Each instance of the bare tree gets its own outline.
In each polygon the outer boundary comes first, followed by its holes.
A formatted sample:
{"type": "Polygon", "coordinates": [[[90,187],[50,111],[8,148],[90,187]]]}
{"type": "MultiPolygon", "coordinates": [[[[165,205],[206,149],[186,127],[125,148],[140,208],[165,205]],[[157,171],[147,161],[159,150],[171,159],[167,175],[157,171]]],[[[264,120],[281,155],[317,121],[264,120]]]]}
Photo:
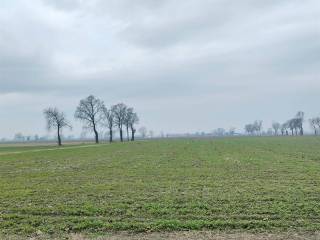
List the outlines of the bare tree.
{"type": "Polygon", "coordinates": [[[273,122],[272,125],[272,127],[276,136],[278,135],[278,132],[281,127],[281,124],[277,122],[273,122]]]}
{"type": "Polygon", "coordinates": [[[141,127],[140,129],[139,127],[139,132],[142,138],[145,138],[147,135],[147,131],[146,127],[141,127]]]}
{"type": "Polygon", "coordinates": [[[320,117],[314,117],[316,118],[309,119],[310,126],[311,126],[314,131],[314,134],[317,135],[320,129],[320,117]]]}
{"type": "Polygon", "coordinates": [[[248,124],[246,125],[245,126],[245,131],[248,133],[246,134],[253,135],[255,130],[255,129],[253,124],[248,124]]]}
{"type": "Polygon", "coordinates": [[[139,119],[137,113],[134,112],[131,117],[130,120],[129,124],[131,131],[131,141],[134,141],[135,139],[135,131],[136,133],[135,125],[139,123],[139,119]]]}
{"type": "Polygon", "coordinates": [[[129,131],[131,119],[133,117],[134,111],[133,113],[133,108],[127,108],[125,117],[124,122],[124,124],[126,128],[127,141],[129,141],[130,140],[129,131]]]}
{"type": "Polygon", "coordinates": [[[290,119],[292,120],[288,120],[287,124],[288,128],[292,131],[291,132],[292,137],[294,135],[294,131],[296,128],[296,126],[295,119],[290,119]]]}
{"type": "Polygon", "coordinates": [[[261,135],[262,125],[263,121],[259,120],[256,120],[253,125],[254,126],[254,130],[258,133],[257,134],[261,135]]]}
{"type": "Polygon", "coordinates": [[[304,121],[304,112],[300,111],[296,114],[295,118],[296,120],[295,119],[296,126],[299,130],[299,134],[302,135],[304,135],[303,123],[304,121]]]}
{"type": "Polygon", "coordinates": [[[86,124],[85,127],[88,128],[92,129],[95,135],[95,141],[98,145],[99,141],[99,134],[97,128],[99,124],[100,124],[103,117],[103,113],[104,105],[103,101],[97,98],[92,95],[91,95],[86,98],[81,100],[78,107],[77,108],[75,114],[75,118],[80,120],[84,122],[86,124]]]}
{"type": "Polygon", "coordinates": [[[282,124],[281,125],[281,132],[282,136],[287,135],[288,135],[288,123],[287,122],[282,124]]]}
{"type": "Polygon", "coordinates": [[[61,113],[57,108],[48,108],[44,110],[44,114],[47,122],[47,126],[48,130],[52,130],[50,129],[54,128],[57,130],[57,134],[58,144],[60,146],[62,145],[61,140],[61,132],[63,128],[67,127],[71,128],[71,126],[67,120],[65,115],[62,111],[61,113]]]}
{"type": "Polygon", "coordinates": [[[125,123],[126,116],[127,110],[127,106],[125,104],[121,103],[112,106],[112,111],[114,115],[114,118],[115,124],[118,128],[119,129],[120,137],[121,142],[123,142],[123,126],[125,123]]]}
{"type": "Polygon", "coordinates": [[[114,114],[112,110],[110,109],[104,108],[103,111],[103,124],[108,128],[109,132],[109,142],[111,143],[113,140],[113,128],[115,123],[114,118],[114,114]]]}

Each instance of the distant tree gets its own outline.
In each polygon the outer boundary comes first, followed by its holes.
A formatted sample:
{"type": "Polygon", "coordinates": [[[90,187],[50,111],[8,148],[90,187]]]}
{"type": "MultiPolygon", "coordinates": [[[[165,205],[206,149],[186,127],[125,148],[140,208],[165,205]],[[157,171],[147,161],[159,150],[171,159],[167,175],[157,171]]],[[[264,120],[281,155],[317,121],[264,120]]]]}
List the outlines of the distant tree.
{"type": "Polygon", "coordinates": [[[224,136],[226,132],[225,129],[221,128],[218,128],[213,131],[213,135],[218,136],[224,136]]]}
{"type": "Polygon", "coordinates": [[[273,129],[272,128],[268,128],[267,133],[266,134],[270,136],[274,135],[273,134],[273,129]]]}
{"type": "Polygon", "coordinates": [[[126,128],[127,141],[129,141],[130,140],[129,131],[131,120],[132,116],[133,118],[134,111],[133,113],[133,108],[127,108],[126,111],[124,122],[124,124],[126,128]]]}
{"type": "Polygon", "coordinates": [[[20,133],[16,133],[14,136],[14,141],[24,141],[25,139],[24,135],[23,134],[19,132],[20,133]]]}
{"type": "Polygon", "coordinates": [[[272,127],[276,136],[278,135],[278,132],[281,127],[281,124],[277,122],[273,122],[272,125],[272,127]]]}
{"type": "Polygon", "coordinates": [[[256,120],[253,125],[254,129],[254,131],[258,132],[256,133],[260,135],[261,135],[262,125],[263,121],[259,120],[256,120]]]}
{"type": "Polygon", "coordinates": [[[292,137],[294,135],[294,131],[296,127],[295,119],[290,119],[292,120],[288,120],[287,124],[288,128],[292,131],[291,132],[292,137]]]}
{"type": "Polygon", "coordinates": [[[245,130],[248,135],[253,135],[254,133],[254,128],[253,124],[249,124],[245,125],[245,130]]]}
{"type": "Polygon", "coordinates": [[[149,137],[152,138],[154,137],[154,132],[151,130],[149,130],[149,137]]]}
{"type": "Polygon", "coordinates": [[[300,111],[296,114],[295,118],[296,120],[295,119],[296,128],[298,128],[299,132],[300,135],[304,135],[303,123],[304,121],[304,112],[300,111]]]}
{"type": "Polygon", "coordinates": [[[317,117],[309,119],[309,121],[310,125],[313,130],[315,135],[317,135],[320,130],[320,117],[317,117]]]}
{"type": "Polygon", "coordinates": [[[90,128],[88,129],[94,130],[93,131],[95,135],[95,141],[98,145],[99,141],[99,134],[97,129],[99,124],[100,124],[103,117],[104,104],[101,100],[97,98],[92,95],[91,95],[86,98],[81,100],[78,107],[77,108],[75,114],[75,118],[80,120],[85,123],[85,128],[90,128]]]}
{"type": "Polygon", "coordinates": [[[134,141],[135,139],[135,134],[136,130],[135,125],[139,123],[139,119],[137,113],[133,112],[133,113],[131,117],[129,122],[129,126],[131,130],[131,141],[134,141]]]}
{"type": "Polygon", "coordinates": [[[108,108],[104,107],[103,112],[103,125],[107,127],[109,132],[108,134],[109,138],[109,140],[110,144],[113,140],[113,129],[115,124],[114,117],[115,119],[113,111],[110,109],[106,109],[108,108]]]}
{"type": "Polygon", "coordinates": [[[57,134],[58,144],[60,146],[62,145],[61,140],[61,132],[63,128],[67,127],[71,128],[71,126],[67,120],[65,115],[62,111],[61,113],[57,108],[48,108],[44,110],[44,114],[47,122],[47,126],[48,130],[52,130],[50,129],[54,128],[57,130],[57,134]]]}
{"type": "Polygon", "coordinates": [[[236,128],[235,127],[231,127],[229,130],[229,135],[231,136],[235,135],[235,132],[236,128]]]}
{"type": "Polygon", "coordinates": [[[139,132],[142,138],[146,138],[147,134],[147,130],[146,127],[141,127],[140,129],[139,127],[139,132]]]}
{"type": "Polygon", "coordinates": [[[287,135],[288,135],[288,129],[287,131],[288,127],[288,126],[287,122],[282,124],[281,125],[281,132],[282,136],[287,135]]]}
{"type": "Polygon", "coordinates": [[[114,118],[115,124],[118,128],[119,129],[120,137],[121,142],[123,142],[123,126],[124,126],[127,113],[127,107],[125,104],[121,103],[120,103],[113,106],[112,107],[112,111],[114,115],[114,118]]]}

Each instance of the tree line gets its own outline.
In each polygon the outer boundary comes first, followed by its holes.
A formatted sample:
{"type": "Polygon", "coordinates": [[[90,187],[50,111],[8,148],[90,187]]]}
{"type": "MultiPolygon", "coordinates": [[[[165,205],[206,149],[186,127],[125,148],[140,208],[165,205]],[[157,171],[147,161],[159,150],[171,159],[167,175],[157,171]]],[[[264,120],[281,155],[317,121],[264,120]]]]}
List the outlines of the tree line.
{"type": "MultiPolygon", "coordinates": [[[[139,117],[132,107],[129,107],[123,103],[119,103],[108,108],[107,108],[102,100],[92,95],[91,95],[86,98],[82,99],[77,107],[74,115],[75,119],[79,120],[83,123],[83,127],[90,130],[94,133],[95,143],[99,144],[99,135],[98,128],[101,127],[107,128],[109,133],[109,142],[113,142],[113,135],[115,127],[119,130],[120,142],[124,142],[124,132],[126,133],[127,141],[135,141],[136,126],[139,122],[139,117]]],[[[65,128],[71,129],[72,127],[70,123],[67,119],[65,113],[55,108],[50,107],[44,110],[44,114],[47,124],[48,130],[55,129],[57,134],[57,141],[59,146],[62,146],[61,135],[61,131],[65,128]]]]}
{"type": "MultiPolygon", "coordinates": [[[[304,131],[303,124],[305,120],[305,115],[303,111],[299,111],[294,117],[288,120],[283,123],[275,122],[272,123],[272,128],[269,129],[268,132],[269,133],[276,136],[280,135],[285,136],[292,135],[300,135],[300,136],[304,135],[304,131]]],[[[262,126],[262,121],[257,121],[253,122],[255,123],[245,125],[244,130],[245,128],[245,132],[249,135],[257,135],[261,134],[262,126]]],[[[318,135],[320,131],[320,117],[316,117],[309,119],[309,121],[310,125],[314,131],[314,135],[318,135]]]]}

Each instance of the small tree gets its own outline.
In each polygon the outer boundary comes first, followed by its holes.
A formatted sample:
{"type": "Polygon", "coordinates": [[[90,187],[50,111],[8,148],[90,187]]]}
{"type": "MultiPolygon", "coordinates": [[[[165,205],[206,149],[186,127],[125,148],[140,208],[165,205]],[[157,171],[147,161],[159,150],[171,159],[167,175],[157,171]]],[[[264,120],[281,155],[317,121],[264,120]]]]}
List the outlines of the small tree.
{"type": "Polygon", "coordinates": [[[309,122],[311,127],[314,131],[314,134],[317,135],[320,128],[320,117],[314,117],[316,118],[309,119],[309,122]]]}
{"type": "Polygon", "coordinates": [[[272,125],[272,127],[276,136],[278,135],[278,132],[281,127],[281,124],[277,122],[273,122],[272,125]]]}
{"type": "Polygon", "coordinates": [[[118,128],[119,129],[120,137],[121,142],[123,142],[123,126],[125,123],[126,116],[127,112],[127,106],[125,104],[121,103],[112,106],[112,111],[114,115],[114,118],[115,124],[118,128]]]}
{"type": "Polygon", "coordinates": [[[103,116],[104,102],[99,99],[91,95],[86,98],[81,100],[78,107],[77,108],[75,114],[75,118],[80,120],[84,122],[85,124],[84,128],[88,128],[92,129],[95,135],[95,141],[98,145],[99,141],[99,136],[97,128],[101,121],[103,116]]]}
{"type": "Polygon", "coordinates": [[[112,110],[110,109],[105,108],[103,109],[104,119],[104,125],[108,128],[109,132],[109,142],[111,143],[113,140],[113,135],[114,119],[114,114],[112,110]]]}
{"type": "Polygon", "coordinates": [[[140,129],[139,127],[139,132],[142,138],[146,138],[147,134],[147,130],[146,127],[141,127],[140,129]]]}
{"type": "Polygon", "coordinates": [[[63,128],[67,127],[71,128],[71,126],[67,120],[64,113],[59,111],[57,108],[48,108],[44,110],[44,114],[47,122],[47,126],[48,130],[52,130],[50,129],[54,128],[57,130],[57,134],[58,144],[60,146],[62,145],[61,140],[61,132],[63,128]]]}

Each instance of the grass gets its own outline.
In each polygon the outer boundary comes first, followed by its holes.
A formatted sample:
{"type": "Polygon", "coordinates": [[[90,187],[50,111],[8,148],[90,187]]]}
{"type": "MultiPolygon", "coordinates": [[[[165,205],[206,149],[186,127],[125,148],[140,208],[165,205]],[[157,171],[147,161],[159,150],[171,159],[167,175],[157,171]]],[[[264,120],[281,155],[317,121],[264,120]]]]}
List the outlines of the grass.
{"type": "Polygon", "coordinates": [[[276,232],[291,231],[320,231],[320,138],[310,137],[248,138],[242,137],[211,140],[166,140],[138,142],[63,149],[54,151],[43,150],[36,152],[24,148],[24,153],[9,154],[18,151],[19,147],[6,146],[4,151],[0,149],[0,185],[0,234],[15,234],[26,236],[39,232],[47,234],[63,234],[79,232],[87,234],[104,233],[111,231],[175,231],[179,230],[266,231],[276,232]]]}

